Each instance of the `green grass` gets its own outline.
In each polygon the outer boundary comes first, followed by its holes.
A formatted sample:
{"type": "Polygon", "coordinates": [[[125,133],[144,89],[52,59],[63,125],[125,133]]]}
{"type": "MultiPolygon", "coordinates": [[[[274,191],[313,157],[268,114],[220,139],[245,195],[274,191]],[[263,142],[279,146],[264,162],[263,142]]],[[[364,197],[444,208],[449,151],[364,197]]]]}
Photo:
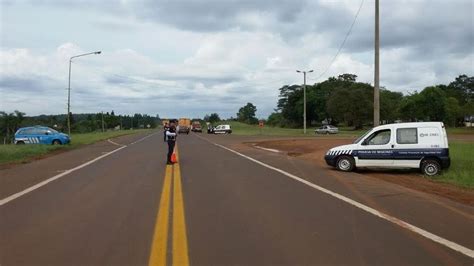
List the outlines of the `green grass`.
{"type": "Polygon", "coordinates": [[[99,141],[124,135],[135,134],[148,131],[146,130],[125,130],[123,131],[119,131],[99,132],[79,134],[72,134],[71,139],[72,141],[70,145],[55,146],[51,145],[0,145],[0,164],[9,163],[27,162],[34,158],[36,158],[57,150],[73,149],[85,145],[94,143],[99,141]]]}
{"type": "Polygon", "coordinates": [[[449,144],[450,152],[451,164],[450,168],[442,172],[442,174],[433,178],[434,180],[449,183],[454,184],[461,187],[470,188],[474,188],[474,142],[452,142],[449,144]]]}
{"type": "Polygon", "coordinates": [[[453,134],[474,134],[474,128],[447,128],[446,130],[448,135],[453,134]]]}
{"type": "MultiPolygon", "coordinates": [[[[289,128],[273,127],[266,125],[262,128],[257,125],[249,125],[244,123],[233,121],[223,121],[218,124],[227,124],[231,125],[232,129],[232,134],[239,135],[245,135],[247,136],[252,135],[275,136],[283,136],[306,137],[315,136],[314,130],[317,129],[313,127],[309,128],[308,126],[306,136],[303,132],[302,128],[299,129],[289,128]]],[[[365,132],[365,130],[352,130],[349,128],[339,128],[339,134],[330,136],[336,136],[355,137],[359,136],[365,132]]]]}

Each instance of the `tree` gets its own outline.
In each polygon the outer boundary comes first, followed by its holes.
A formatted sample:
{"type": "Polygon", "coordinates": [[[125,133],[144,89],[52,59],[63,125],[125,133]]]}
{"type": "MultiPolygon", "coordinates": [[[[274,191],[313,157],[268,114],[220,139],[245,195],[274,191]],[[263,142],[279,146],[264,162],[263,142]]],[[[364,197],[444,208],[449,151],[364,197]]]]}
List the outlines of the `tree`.
{"type": "Polygon", "coordinates": [[[405,121],[414,122],[419,120],[422,116],[422,111],[418,106],[420,102],[421,97],[418,92],[415,91],[414,93],[403,97],[400,103],[399,110],[401,118],[405,121]]]}
{"type": "Polygon", "coordinates": [[[463,105],[474,100],[474,77],[470,77],[464,74],[459,76],[445,88],[445,91],[448,97],[454,97],[458,100],[461,105],[463,105]]]}
{"type": "Polygon", "coordinates": [[[209,122],[212,124],[220,121],[221,120],[218,114],[216,113],[212,113],[209,115],[206,114],[204,118],[204,121],[209,122]]]}
{"type": "Polygon", "coordinates": [[[419,95],[418,103],[417,107],[422,111],[423,115],[423,120],[432,121],[443,121],[445,117],[446,113],[446,95],[444,91],[440,87],[436,86],[432,86],[430,87],[426,87],[419,95]]]}
{"type": "Polygon", "coordinates": [[[356,82],[357,76],[358,75],[352,74],[348,74],[346,73],[338,76],[338,80],[346,82],[356,82]]]}
{"type": "Polygon", "coordinates": [[[373,104],[373,89],[369,84],[359,83],[352,83],[349,87],[338,87],[331,96],[327,104],[328,112],[332,118],[333,117],[340,121],[346,121],[349,126],[354,126],[355,129],[360,129],[365,122],[369,122],[371,119],[373,104]]]}
{"type": "Polygon", "coordinates": [[[267,124],[271,126],[282,126],[284,122],[284,120],[282,114],[278,112],[272,112],[274,113],[270,114],[267,120],[267,124]]]}
{"type": "Polygon", "coordinates": [[[392,123],[396,120],[400,118],[400,108],[401,102],[403,98],[403,94],[399,92],[393,92],[386,89],[380,89],[380,108],[381,120],[388,123],[392,123]]]}
{"type": "Polygon", "coordinates": [[[461,115],[462,116],[461,108],[457,99],[453,97],[449,97],[446,101],[446,115],[444,121],[446,125],[454,127],[456,126],[458,118],[461,115]]]}
{"type": "Polygon", "coordinates": [[[25,113],[16,110],[12,113],[8,113],[1,111],[0,114],[0,127],[1,131],[0,134],[4,135],[9,143],[10,142],[11,142],[13,135],[20,126],[24,118],[25,113]]]}
{"type": "Polygon", "coordinates": [[[251,103],[247,103],[246,105],[240,108],[238,113],[237,114],[237,120],[244,123],[251,124],[256,124],[258,123],[258,119],[255,116],[255,114],[257,110],[256,106],[255,106],[251,103]]]}

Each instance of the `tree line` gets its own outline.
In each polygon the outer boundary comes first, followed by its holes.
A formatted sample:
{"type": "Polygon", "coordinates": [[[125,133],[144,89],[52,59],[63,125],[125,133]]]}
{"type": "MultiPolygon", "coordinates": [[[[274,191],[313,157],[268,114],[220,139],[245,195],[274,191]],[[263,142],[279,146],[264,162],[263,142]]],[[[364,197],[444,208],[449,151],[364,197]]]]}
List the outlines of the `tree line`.
{"type": "MultiPolygon", "coordinates": [[[[113,110],[111,112],[101,113],[70,114],[71,122],[71,132],[76,133],[83,133],[100,131],[104,130],[146,128],[155,128],[160,124],[160,120],[159,116],[151,116],[146,114],[122,115],[116,115],[113,110]]],[[[25,116],[25,113],[16,110],[11,113],[0,111],[0,136],[3,142],[4,138],[9,143],[12,141],[14,134],[18,128],[26,126],[32,126],[36,125],[47,126],[65,132],[67,131],[67,117],[65,114],[61,115],[51,115],[25,116]]]]}
{"type": "MultiPolygon", "coordinates": [[[[383,88],[380,91],[380,115],[382,123],[391,123],[401,121],[411,122],[418,121],[442,121],[449,127],[464,126],[464,120],[471,119],[474,114],[474,104],[473,100],[474,86],[474,78],[466,75],[461,75],[447,85],[442,84],[426,87],[420,92],[416,92],[406,95],[383,88]]],[[[318,125],[325,123],[336,125],[343,124],[358,129],[365,125],[371,125],[373,121],[373,85],[356,81],[357,76],[353,74],[343,74],[336,77],[332,77],[322,82],[306,86],[307,108],[307,125],[318,125]]],[[[267,118],[267,124],[275,126],[288,127],[300,127],[303,123],[303,91],[301,85],[286,85],[281,87],[276,110],[267,118]]],[[[248,119],[248,113],[242,110],[247,110],[254,114],[254,109],[247,104],[238,112],[238,120],[244,122],[251,122],[255,123],[255,119],[248,119]]]]}

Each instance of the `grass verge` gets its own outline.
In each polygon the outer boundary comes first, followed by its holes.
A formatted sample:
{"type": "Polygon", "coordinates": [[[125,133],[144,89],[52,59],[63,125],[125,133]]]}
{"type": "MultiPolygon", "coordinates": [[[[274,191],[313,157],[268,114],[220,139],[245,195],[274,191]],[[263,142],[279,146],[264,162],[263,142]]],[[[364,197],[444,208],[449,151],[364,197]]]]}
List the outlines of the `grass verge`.
{"type": "Polygon", "coordinates": [[[140,133],[150,131],[148,130],[126,130],[122,131],[116,131],[100,132],[77,134],[72,134],[71,139],[72,140],[70,145],[55,146],[51,145],[0,145],[0,164],[27,162],[31,160],[45,155],[54,151],[72,149],[85,145],[94,143],[103,140],[120,136],[140,133]]]}
{"type": "Polygon", "coordinates": [[[433,177],[432,179],[437,181],[449,183],[454,184],[461,187],[473,189],[474,187],[474,143],[470,142],[451,142],[449,145],[450,151],[451,165],[449,169],[443,171],[441,175],[433,177]]]}

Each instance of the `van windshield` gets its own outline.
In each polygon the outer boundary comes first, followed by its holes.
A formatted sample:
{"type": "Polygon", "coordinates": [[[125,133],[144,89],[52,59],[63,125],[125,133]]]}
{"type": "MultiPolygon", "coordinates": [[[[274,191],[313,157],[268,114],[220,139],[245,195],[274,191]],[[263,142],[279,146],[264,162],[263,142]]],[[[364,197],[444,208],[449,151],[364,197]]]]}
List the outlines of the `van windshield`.
{"type": "Polygon", "coordinates": [[[367,136],[372,129],[370,129],[367,131],[362,135],[356,139],[353,143],[353,144],[357,144],[358,143],[367,136]]]}

